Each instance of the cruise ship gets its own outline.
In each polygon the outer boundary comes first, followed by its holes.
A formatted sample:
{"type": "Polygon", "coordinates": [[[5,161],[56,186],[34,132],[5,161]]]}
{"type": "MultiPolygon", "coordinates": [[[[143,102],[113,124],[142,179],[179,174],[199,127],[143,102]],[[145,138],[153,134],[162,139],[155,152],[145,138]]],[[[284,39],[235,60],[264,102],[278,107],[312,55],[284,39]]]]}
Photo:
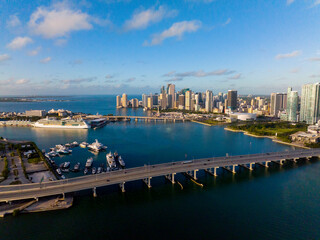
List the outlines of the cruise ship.
{"type": "Polygon", "coordinates": [[[34,127],[43,128],[53,128],[72,129],[86,129],[90,128],[90,125],[82,119],[77,120],[69,118],[60,119],[52,118],[48,118],[48,117],[44,119],[41,119],[34,124],[34,127]]]}

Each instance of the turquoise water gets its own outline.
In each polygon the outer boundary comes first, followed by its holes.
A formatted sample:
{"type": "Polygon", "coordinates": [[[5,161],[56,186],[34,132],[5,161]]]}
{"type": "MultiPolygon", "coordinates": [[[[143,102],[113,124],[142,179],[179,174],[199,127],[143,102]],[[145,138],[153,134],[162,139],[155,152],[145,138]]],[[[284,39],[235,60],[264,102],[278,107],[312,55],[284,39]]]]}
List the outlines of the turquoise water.
{"type": "MultiPolygon", "coordinates": [[[[148,190],[142,181],[126,183],[126,193],[121,193],[116,185],[97,189],[98,197],[92,198],[92,190],[76,193],[73,207],[67,210],[21,215],[17,217],[9,216],[0,220],[0,239],[205,239],[320,239],[320,210],[319,206],[320,192],[320,162],[314,160],[309,162],[289,163],[281,167],[271,164],[269,169],[258,167],[252,172],[242,170],[234,175],[220,170],[216,179],[200,171],[198,177],[205,187],[201,188],[178,173],[176,179],[184,186],[182,191],[178,184],[173,185],[162,177],[152,179],[152,188],[148,190]]],[[[53,130],[26,128],[0,128],[0,136],[16,139],[27,139],[35,141],[43,150],[56,144],[74,141],[84,141],[91,142],[97,139],[108,146],[111,151],[117,150],[123,157],[129,167],[203,157],[243,154],[276,151],[293,150],[289,146],[277,144],[268,139],[250,137],[242,134],[226,131],[221,127],[210,127],[193,123],[147,123],[112,123],[101,129],[93,130],[53,130]]],[[[93,155],[84,149],[75,149],[72,155],[56,161],[70,160],[73,164],[78,161],[84,163],[87,157],[93,155]]],[[[105,163],[105,152],[93,157],[96,164],[105,163]]]]}

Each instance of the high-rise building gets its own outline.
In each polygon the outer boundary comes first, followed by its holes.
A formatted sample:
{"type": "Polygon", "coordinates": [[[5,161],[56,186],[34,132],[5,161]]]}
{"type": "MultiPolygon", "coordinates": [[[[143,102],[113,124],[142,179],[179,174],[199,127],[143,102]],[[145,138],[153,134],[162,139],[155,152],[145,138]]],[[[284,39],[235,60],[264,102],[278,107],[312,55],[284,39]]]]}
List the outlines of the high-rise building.
{"type": "Polygon", "coordinates": [[[175,85],[173,84],[168,84],[167,86],[168,102],[168,106],[172,106],[168,108],[173,108],[174,104],[175,100],[176,102],[175,95],[175,85]],[[169,101],[169,95],[172,95],[172,98],[171,96],[169,101]]]}
{"type": "Polygon", "coordinates": [[[185,97],[182,93],[180,96],[179,94],[179,104],[178,108],[180,109],[184,109],[185,105],[185,97]]]}
{"type": "Polygon", "coordinates": [[[186,90],[185,97],[185,109],[188,110],[192,110],[191,107],[191,92],[189,89],[187,92],[186,90]]]}
{"type": "Polygon", "coordinates": [[[121,102],[122,107],[126,108],[128,103],[127,94],[123,93],[125,94],[122,95],[121,102]]]}
{"type": "Polygon", "coordinates": [[[167,109],[167,98],[166,93],[161,93],[160,96],[160,105],[161,109],[167,109]]]}
{"type": "Polygon", "coordinates": [[[138,108],[139,106],[139,100],[136,98],[131,100],[132,104],[131,102],[132,105],[132,108],[138,108]]]}
{"type": "Polygon", "coordinates": [[[170,109],[174,108],[173,107],[173,103],[174,103],[172,99],[173,99],[173,95],[169,94],[167,96],[167,107],[170,109]]]}
{"type": "Polygon", "coordinates": [[[121,108],[122,106],[121,101],[121,97],[122,96],[118,95],[116,97],[116,108],[121,108]]]}
{"type": "Polygon", "coordinates": [[[148,109],[152,109],[153,107],[153,97],[152,96],[148,96],[147,101],[147,107],[148,109]]]}
{"type": "Polygon", "coordinates": [[[166,93],[165,88],[165,86],[162,86],[160,90],[160,94],[165,94],[166,93]]]}
{"type": "Polygon", "coordinates": [[[157,106],[159,102],[159,95],[155,94],[156,95],[152,95],[153,102],[153,106],[157,106]]]}
{"type": "Polygon", "coordinates": [[[206,92],[206,99],[205,106],[206,112],[212,112],[213,106],[213,95],[212,91],[208,90],[206,92]]]}
{"type": "Polygon", "coordinates": [[[307,84],[303,85],[302,90],[301,100],[300,117],[300,121],[304,121],[308,124],[313,124],[317,122],[320,118],[320,83],[316,83],[314,84],[307,84]]]}
{"type": "Polygon", "coordinates": [[[237,108],[237,91],[233,90],[229,90],[228,92],[227,99],[227,107],[232,110],[236,110],[237,108]]]}
{"type": "Polygon", "coordinates": [[[287,106],[286,110],[287,116],[287,120],[291,122],[297,122],[297,118],[298,104],[298,92],[296,91],[292,91],[292,89],[293,88],[289,87],[287,93],[287,106]]]}
{"type": "Polygon", "coordinates": [[[287,94],[283,93],[271,93],[271,106],[270,115],[279,117],[279,113],[287,108],[287,94]]]}
{"type": "Polygon", "coordinates": [[[147,102],[148,96],[146,94],[142,94],[142,105],[143,107],[147,107],[147,102]]]}

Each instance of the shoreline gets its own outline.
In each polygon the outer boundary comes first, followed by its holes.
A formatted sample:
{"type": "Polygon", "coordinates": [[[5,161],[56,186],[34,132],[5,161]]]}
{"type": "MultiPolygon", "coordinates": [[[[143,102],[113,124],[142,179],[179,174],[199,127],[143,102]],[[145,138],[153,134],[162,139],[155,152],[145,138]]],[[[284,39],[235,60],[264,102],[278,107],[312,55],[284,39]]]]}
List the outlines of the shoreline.
{"type": "Polygon", "coordinates": [[[280,140],[279,140],[273,136],[260,136],[249,133],[247,131],[241,130],[237,130],[231,129],[227,127],[225,127],[224,130],[234,132],[240,133],[239,132],[245,133],[243,134],[245,135],[258,138],[268,138],[272,140],[272,141],[277,143],[291,146],[299,148],[307,149],[311,149],[311,148],[304,146],[299,145],[292,143],[284,142],[280,140]]]}

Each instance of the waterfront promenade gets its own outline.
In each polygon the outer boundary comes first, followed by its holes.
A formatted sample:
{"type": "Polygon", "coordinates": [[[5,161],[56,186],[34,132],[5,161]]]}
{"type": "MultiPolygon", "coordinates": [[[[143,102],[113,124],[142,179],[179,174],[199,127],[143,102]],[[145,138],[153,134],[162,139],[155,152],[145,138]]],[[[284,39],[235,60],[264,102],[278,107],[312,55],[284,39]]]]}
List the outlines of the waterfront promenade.
{"type": "Polygon", "coordinates": [[[309,150],[301,150],[256,154],[232,156],[209,158],[197,159],[185,161],[181,161],[151,165],[147,165],[140,167],[133,168],[93,175],[78,177],[70,179],[41,183],[24,184],[12,186],[0,186],[0,202],[7,202],[17,200],[29,199],[68,193],[89,189],[93,189],[94,195],[96,195],[96,188],[115,184],[119,184],[123,192],[125,182],[143,180],[150,189],[151,185],[151,178],[165,176],[174,184],[174,175],[178,173],[186,173],[195,180],[197,179],[196,174],[198,170],[204,170],[212,175],[216,175],[216,170],[221,167],[235,174],[239,166],[253,171],[252,164],[258,164],[267,167],[270,162],[273,162],[282,165],[284,161],[290,160],[295,162],[299,159],[309,159],[320,156],[320,149],[313,149],[309,150]]]}

